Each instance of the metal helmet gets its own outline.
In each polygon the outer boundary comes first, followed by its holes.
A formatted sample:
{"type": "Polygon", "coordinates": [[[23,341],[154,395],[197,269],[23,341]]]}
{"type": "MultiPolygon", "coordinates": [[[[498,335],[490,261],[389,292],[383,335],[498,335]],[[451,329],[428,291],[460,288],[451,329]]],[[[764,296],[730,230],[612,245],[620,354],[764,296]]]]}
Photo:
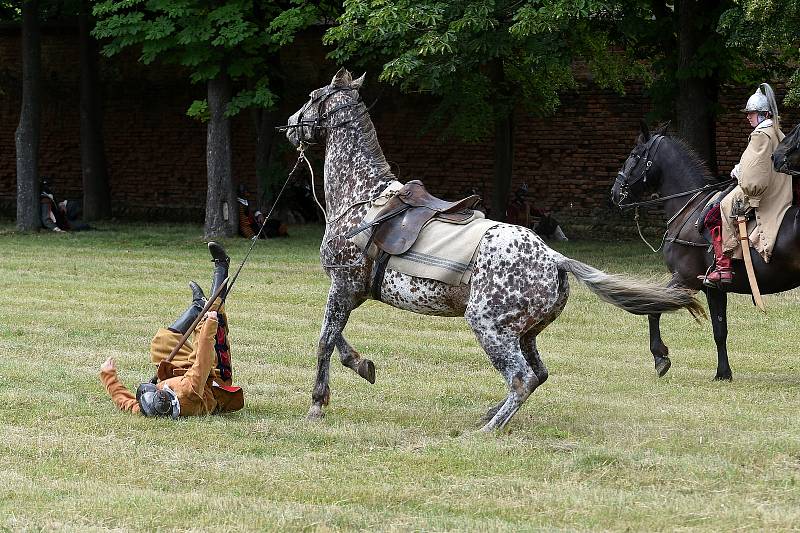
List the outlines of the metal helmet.
{"type": "Polygon", "coordinates": [[[761,113],[769,112],[775,121],[779,115],[774,91],[770,85],[766,83],[762,83],[748,100],[743,112],[748,112],[755,111],[761,113]]]}
{"type": "Polygon", "coordinates": [[[143,415],[148,417],[159,416],[170,416],[174,419],[178,418],[180,414],[180,405],[175,392],[166,385],[161,389],[148,381],[139,385],[136,392],[136,398],[143,415]]]}
{"type": "Polygon", "coordinates": [[[744,112],[770,112],[769,102],[766,95],[762,91],[760,86],[749,98],[745,106],[741,111],[744,112]]]}

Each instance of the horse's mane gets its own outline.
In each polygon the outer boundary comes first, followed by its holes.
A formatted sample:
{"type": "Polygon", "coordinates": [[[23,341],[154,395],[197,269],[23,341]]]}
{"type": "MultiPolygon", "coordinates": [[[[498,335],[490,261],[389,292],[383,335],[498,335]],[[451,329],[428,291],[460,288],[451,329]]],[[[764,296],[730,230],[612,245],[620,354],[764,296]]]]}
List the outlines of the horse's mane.
{"type": "Polygon", "coordinates": [[[353,122],[354,125],[360,127],[364,135],[364,144],[372,161],[381,171],[382,175],[389,177],[394,178],[394,174],[391,172],[391,168],[386,159],[378,140],[376,130],[368,112],[367,113],[366,108],[363,112],[359,111],[360,115],[353,122]]]}
{"type": "Polygon", "coordinates": [[[712,174],[707,164],[703,158],[699,156],[697,152],[690,146],[686,140],[678,136],[673,135],[667,132],[661,133],[672,140],[685,152],[688,157],[690,166],[699,173],[707,181],[712,182],[717,181],[715,177],[712,174]]]}

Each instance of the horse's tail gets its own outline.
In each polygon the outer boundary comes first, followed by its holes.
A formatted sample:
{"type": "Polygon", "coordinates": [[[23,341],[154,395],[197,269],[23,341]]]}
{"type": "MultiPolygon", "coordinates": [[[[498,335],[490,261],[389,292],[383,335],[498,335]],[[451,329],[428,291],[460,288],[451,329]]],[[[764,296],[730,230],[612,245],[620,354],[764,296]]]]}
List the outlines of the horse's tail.
{"type": "Polygon", "coordinates": [[[559,270],[571,273],[602,299],[624,310],[636,315],[659,314],[679,310],[683,308],[687,309],[696,320],[707,316],[701,304],[695,297],[692,291],[686,289],[670,288],[646,281],[626,278],[622,276],[609,274],[576,260],[557,254],[557,263],[559,270]]]}

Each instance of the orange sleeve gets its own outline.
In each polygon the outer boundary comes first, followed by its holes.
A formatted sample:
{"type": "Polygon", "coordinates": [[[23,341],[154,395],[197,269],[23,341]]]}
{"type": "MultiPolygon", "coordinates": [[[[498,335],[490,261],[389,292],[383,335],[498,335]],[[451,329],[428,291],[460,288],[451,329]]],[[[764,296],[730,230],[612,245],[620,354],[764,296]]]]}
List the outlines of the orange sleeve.
{"type": "Polygon", "coordinates": [[[104,372],[100,372],[100,379],[115,405],[122,411],[128,411],[138,413],[140,408],[135,397],[118,379],[116,371],[104,372]]]}
{"type": "Polygon", "coordinates": [[[194,364],[186,373],[183,377],[184,380],[190,380],[191,386],[194,392],[202,396],[205,385],[212,368],[214,361],[215,354],[214,347],[216,334],[218,326],[218,319],[206,318],[200,332],[195,337],[195,343],[197,354],[194,364]]]}

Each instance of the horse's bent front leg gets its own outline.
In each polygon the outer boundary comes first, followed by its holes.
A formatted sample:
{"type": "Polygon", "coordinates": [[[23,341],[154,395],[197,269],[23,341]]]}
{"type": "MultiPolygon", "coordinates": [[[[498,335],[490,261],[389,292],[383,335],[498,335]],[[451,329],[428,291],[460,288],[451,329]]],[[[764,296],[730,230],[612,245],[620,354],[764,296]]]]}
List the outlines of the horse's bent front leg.
{"type": "Polygon", "coordinates": [[[717,355],[718,363],[717,370],[714,380],[721,380],[732,381],[732,372],[729,363],[727,349],[727,293],[723,291],[713,288],[706,288],[706,295],[709,307],[709,312],[713,330],[713,334],[717,350],[717,355]]]}
{"type": "Polygon", "coordinates": [[[337,339],[335,344],[340,354],[340,360],[343,365],[351,369],[370,383],[374,384],[376,379],[374,363],[370,360],[361,356],[348,342],[341,333],[337,339]]]}
{"type": "Polygon", "coordinates": [[[671,366],[671,362],[668,356],[669,350],[661,338],[660,323],[661,314],[652,314],[648,315],[650,342],[650,350],[654,359],[655,369],[658,377],[663,377],[667,372],[671,366]]]}
{"type": "Polygon", "coordinates": [[[322,407],[329,404],[330,397],[329,378],[330,358],[337,341],[341,336],[350,314],[354,307],[351,296],[347,291],[337,290],[337,284],[333,280],[328,296],[317,352],[317,370],[315,383],[312,392],[312,404],[307,415],[307,419],[318,419],[324,416],[322,407]]]}

